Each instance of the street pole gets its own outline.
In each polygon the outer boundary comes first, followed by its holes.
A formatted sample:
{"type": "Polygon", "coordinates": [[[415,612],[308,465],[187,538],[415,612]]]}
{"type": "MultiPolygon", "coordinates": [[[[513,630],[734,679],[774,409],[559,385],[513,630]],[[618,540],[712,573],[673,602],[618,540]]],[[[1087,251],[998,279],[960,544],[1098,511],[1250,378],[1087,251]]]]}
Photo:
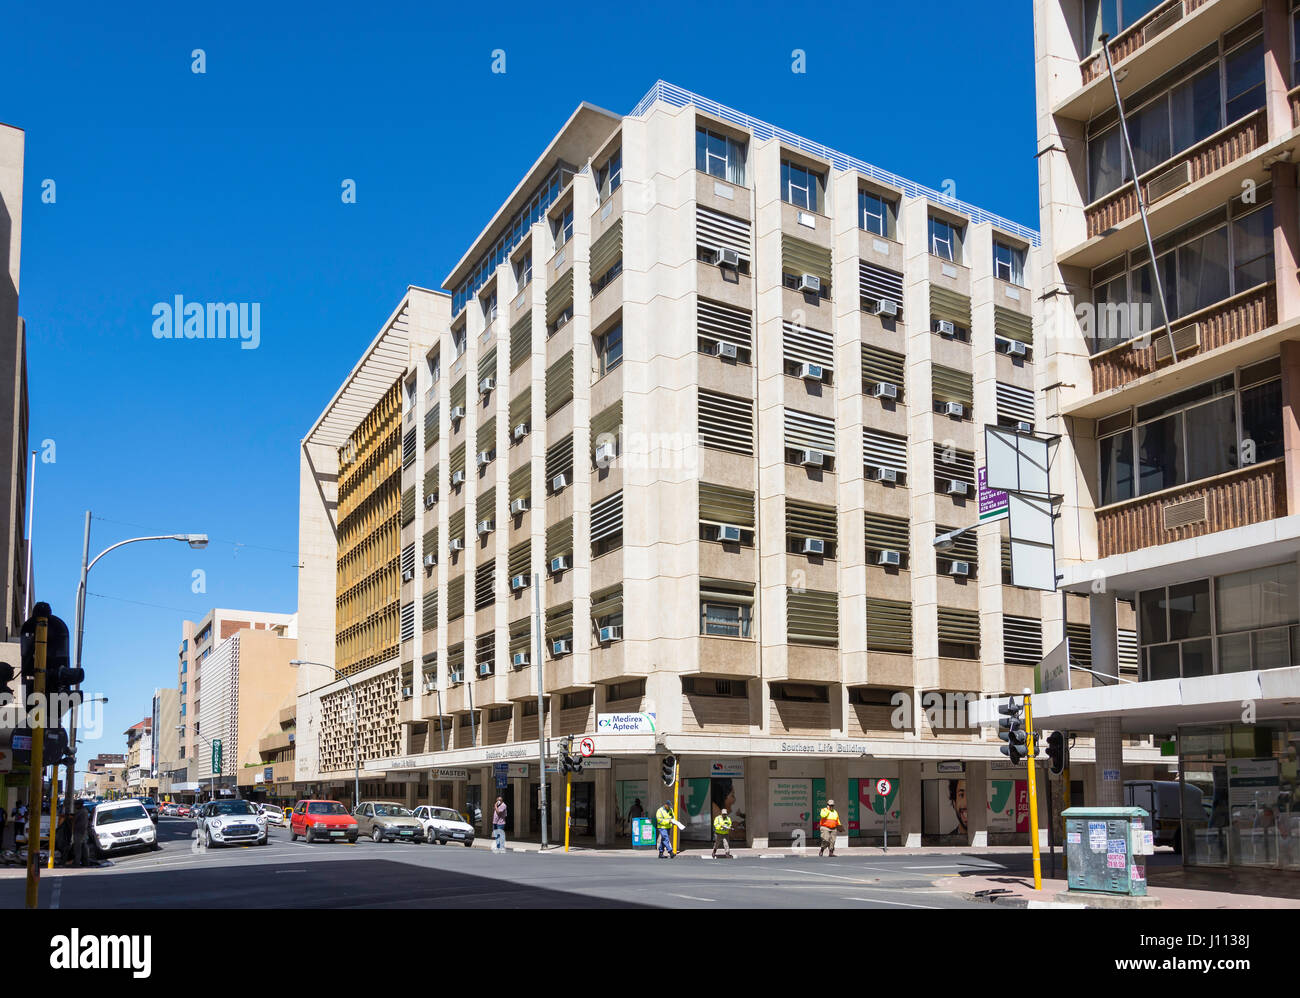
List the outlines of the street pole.
{"type": "Polygon", "coordinates": [[[33,717],[30,756],[27,841],[26,909],[37,909],[39,899],[39,823],[44,780],[44,755],[43,750],[45,723],[45,677],[48,617],[37,617],[35,639],[35,666],[34,691],[37,697],[39,720],[33,717]],[[34,821],[35,833],[32,827],[34,821]]]}
{"type": "MultiPolygon", "coordinates": [[[[73,666],[79,669],[81,665],[88,566],[88,560],[91,518],[91,511],[87,510],[85,516],[81,570],[75,610],[76,619],[74,661],[73,666]]],[[[74,698],[69,727],[69,742],[71,753],[68,762],[68,788],[73,787],[73,777],[72,768],[75,762],[77,722],[79,718],[80,696],[74,698]]],[[[71,798],[69,794],[66,813],[71,815],[71,798]]]]}
{"type": "Polygon", "coordinates": [[[565,807],[565,842],[564,849],[566,853],[569,851],[570,839],[570,820],[571,798],[571,773],[565,773],[566,792],[565,807]]]}
{"type": "Polygon", "coordinates": [[[1042,890],[1041,862],[1036,787],[1036,770],[1033,721],[1032,717],[1031,692],[1025,688],[1024,701],[1027,748],[1028,793],[1029,797],[1034,883],[1034,890],[1042,890]]]}
{"type": "MultiPolygon", "coordinates": [[[[678,757],[674,772],[673,795],[673,816],[676,822],[680,823],[679,809],[680,803],[680,781],[681,761],[678,757]]],[[[678,824],[674,824],[672,834],[672,851],[675,853],[679,851],[679,829],[678,824]]]]}
{"type": "Polygon", "coordinates": [[[33,530],[34,526],[34,480],[37,452],[33,449],[31,454],[29,485],[27,541],[24,593],[24,620],[30,617],[32,601],[32,579],[31,575],[33,530]]]}
{"type": "Polygon", "coordinates": [[[537,677],[538,732],[539,770],[539,802],[541,829],[541,849],[546,850],[548,843],[548,818],[545,731],[546,718],[543,699],[543,638],[540,596],[541,585],[540,574],[533,574],[536,660],[534,666],[537,677]]]}

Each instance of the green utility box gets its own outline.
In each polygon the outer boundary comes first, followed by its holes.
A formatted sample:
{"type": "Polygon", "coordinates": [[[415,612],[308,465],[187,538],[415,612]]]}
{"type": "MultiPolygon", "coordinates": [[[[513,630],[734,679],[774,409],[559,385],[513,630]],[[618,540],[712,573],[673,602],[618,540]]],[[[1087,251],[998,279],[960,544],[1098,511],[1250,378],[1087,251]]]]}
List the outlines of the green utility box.
{"type": "Polygon", "coordinates": [[[655,833],[651,819],[643,817],[631,818],[632,844],[634,848],[653,848],[655,844],[655,833]]]}
{"type": "Polygon", "coordinates": [[[1147,811],[1136,807],[1071,807],[1062,812],[1066,822],[1066,846],[1069,890],[1125,896],[1145,896],[1147,892],[1146,877],[1146,857],[1155,851],[1147,811]]]}

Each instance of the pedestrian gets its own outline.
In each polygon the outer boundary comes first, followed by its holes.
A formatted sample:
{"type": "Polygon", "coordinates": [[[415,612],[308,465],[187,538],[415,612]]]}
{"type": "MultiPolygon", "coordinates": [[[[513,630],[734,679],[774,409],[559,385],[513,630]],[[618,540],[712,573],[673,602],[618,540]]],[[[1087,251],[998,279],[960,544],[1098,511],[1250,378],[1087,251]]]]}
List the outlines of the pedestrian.
{"type": "Polygon", "coordinates": [[[26,830],[28,810],[27,806],[25,802],[20,802],[17,809],[16,814],[14,834],[15,848],[17,847],[19,837],[23,838],[24,844],[26,841],[26,830]]]}
{"type": "Polygon", "coordinates": [[[506,852],[505,837],[505,828],[507,813],[507,806],[502,797],[498,795],[493,811],[493,835],[494,839],[493,852],[506,852]]]}
{"type": "Polygon", "coordinates": [[[828,800],[827,805],[820,811],[820,840],[819,857],[829,851],[829,856],[834,858],[837,831],[840,826],[840,819],[833,800],[828,800]]]}
{"type": "Polygon", "coordinates": [[[77,800],[72,821],[72,865],[78,867],[87,866],[87,836],[89,824],[89,812],[84,806],[84,801],[77,800]]]}
{"type": "Polygon", "coordinates": [[[723,808],[713,821],[714,839],[713,843],[712,858],[717,859],[719,846],[723,849],[723,858],[732,858],[728,837],[732,829],[732,822],[728,810],[723,808]]]}
{"type": "Polygon", "coordinates": [[[677,854],[672,847],[671,834],[670,830],[677,821],[670,802],[666,800],[656,813],[656,823],[658,830],[657,848],[658,852],[658,858],[663,858],[666,850],[670,858],[674,858],[677,854]]]}
{"type": "Polygon", "coordinates": [[[645,813],[642,803],[639,798],[635,798],[632,806],[629,811],[628,816],[629,820],[633,820],[639,818],[644,817],[645,813]]]}

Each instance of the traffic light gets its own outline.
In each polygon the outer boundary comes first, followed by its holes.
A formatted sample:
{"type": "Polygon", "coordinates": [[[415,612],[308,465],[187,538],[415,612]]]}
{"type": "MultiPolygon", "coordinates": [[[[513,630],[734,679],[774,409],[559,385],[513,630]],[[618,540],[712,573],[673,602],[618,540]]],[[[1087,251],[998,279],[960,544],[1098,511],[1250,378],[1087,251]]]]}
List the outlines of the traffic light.
{"type": "MultiPolygon", "coordinates": [[[[69,754],[69,737],[67,731],[62,728],[45,728],[43,732],[43,762],[46,767],[53,765],[62,765],[69,754]]],[[[11,740],[11,745],[14,763],[28,765],[31,761],[32,729],[26,726],[13,729],[11,740]]]]}
{"type": "Polygon", "coordinates": [[[16,674],[14,668],[10,665],[6,663],[0,663],[0,701],[7,702],[12,702],[17,699],[15,691],[11,687],[16,674]]]}
{"type": "Polygon", "coordinates": [[[674,785],[677,781],[677,773],[678,763],[674,756],[669,755],[664,760],[662,766],[662,777],[664,785],[670,787],[674,785]]]}
{"type": "Polygon", "coordinates": [[[84,678],[84,670],[72,667],[69,650],[69,629],[62,619],[53,615],[47,602],[36,603],[31,617],[23,623],[20,633],[21,669],[22,682],[29,694],[35,687],[36,667],[36,622],[39,617],[47,617],[47,640],[45,670],[45,687],[47,697],[69,693],[74,685],[80,684],[84,678]]]}
{"type": "Polygon", "coordinates": [[[582,773],[582,761],[580,757],[572,755],[572,737],[567,737],[560,745],[558,750],[559,760],[558,770],[561,774],[582,773]]]}
{"type": "Polygon", "coordinates": [[[1068,749],[1066,739],[1066,733],[1062,731],[1054,731],[1047,737],[1047,755],[1049,763],[1049,772],[1053,775],[1058,775],[1062,773],[1068,764],[1068,749]]]}
{"type": "Polygon", "coordinates": [[[1006,703],[999,705],[998,737],[1005,743],[999,750],[1015,765],[1025,760],[1027,738],[1023,718],[1023,704],[1010,697],[1006,703]]]}

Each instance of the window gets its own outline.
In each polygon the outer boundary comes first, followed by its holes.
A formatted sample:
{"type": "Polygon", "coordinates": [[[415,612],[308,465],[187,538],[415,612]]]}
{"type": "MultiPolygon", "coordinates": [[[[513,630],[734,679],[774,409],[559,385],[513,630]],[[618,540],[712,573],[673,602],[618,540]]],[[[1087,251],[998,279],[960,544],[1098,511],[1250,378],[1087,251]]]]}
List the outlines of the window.
{"type": "Polygon", "coordinates": [[[781,192],[782,200],[795,206],[815,212],[820,210],[825,180],[824,175],[786,160],[781,160],[781,192]]]}
{"type": "Polygon", "coordinates": [[[797,683],[772,683],[771,688],[772,699],[789,702],[818,703],[829,703],[829,688],[825,686],[797,683]]]}
{"type": "Polygon", "coordinates": [[[516,280],[516,285],[520,290],[527,286],[532,281],[532,261],[531,252],[523,255],[514,265],[514,273],[516,280]]]}
{"type": "Polygon", "coordinates": [[[750,638],[750,607],[702,600],[701,605],[701,633],[705,635],[750,638]]]}
{"type": "Polygon", "coordinates": [[[1025,251],[997,241],[994,241],[994,274],[996,278],[1018,286],[1024,287],[1024,271],[1025,251]]]}
{"type": "Polygon", "coordinates": [[[467,339],[467,333],[465,327],[451,330],[451,334],[453,342],[454,351],[454,355],[458,358],[463,355],[466,349],[467,339]]]}
{"type": "Polygon", "coordinates": [[[593,706],[594,698],[594,690],[585,690],[561,695],[560,710],[571,710],[593,706]]]}
{"type": "Polygon", "coordinates": [[[429,371],[431,386],[437,385],[440,379],[441,372],[440,361],[440,353],[435,353],[427,358],[427,362],[429,371]]]}
{"type": "Polygon", "coordinates": [[[744,185],[745,181],[744,163],[746,147],[746,143],[703,128],[697,128],[696,139],[696,169],[736,185],[744,185]]]}
{"type": "Polygon", "coordinates": [[[1107,505],[1221,474],[1254,463],[1275,459],[1283,453],[1281,413],[1280,360],[1274,359],[1120,414],[1099,421],[1100,505],[1107,505]]]}
{"type": "Polygon", "coordinates": [[[644,696],[646,684],[644,679],[636,679],[610,684],[608,688],[606,698],[607,702],[615,702],[625,700],[638,699],[644,696]]]}
{"type": "Polygon", "coordinates": [[[496,319],[498,312],[498,302],[496,290],[494,286],[493,290],[486,295],[481,300],[481,304],[485,325],[489,325],[496,319]]]}
{"type": "Polygon", "coordinates": [[[859,228],[888,239],[896,239],[897,212],[898,202],[866,191],[859,191],[859,228]]]}
{"type": "Polygon", "coordinates": [[[721,697],[747,699],[748,695],[747,685],[744,680],[708,679],[689,677],[682,677],[682,691],[685,696],[721,697]]]}
{"type": "Polygon", "coordinates": [[[622,360],[622,326],[620,322],[595,338],[595,347],[599,360],[599,375],[603,376],[619,366],[622,360]]]}
{"type": "Polygon", "coordinates": [[[1161,4],[1164,0],[1084,0],[1082,7],[1084,48],[1090,52],[1100,47],[1100,35],[1104,33],[1113,39],[1117,33],[1130,27],[1161,4]]]}
{"type": "Polygon", "coordinates": [[[573,208],[570,204],[552,223],[552,229],[555,239],[555,244],[557,250],[567,243],[572,237],[573,231],[573,208]]]}
{"type": "Polygon", "coordinates": [[[930,215],[929,220],[929,252],[933,255],[950,262],[962,263],[962,247],[963,227],[954,224],[930,215]]]}
{"type": "Polygon", "coordinates": [[[596,172],[595,176],[599,202],[604,202],[621,184],[621,149],[618,149],[596,172]]]}

